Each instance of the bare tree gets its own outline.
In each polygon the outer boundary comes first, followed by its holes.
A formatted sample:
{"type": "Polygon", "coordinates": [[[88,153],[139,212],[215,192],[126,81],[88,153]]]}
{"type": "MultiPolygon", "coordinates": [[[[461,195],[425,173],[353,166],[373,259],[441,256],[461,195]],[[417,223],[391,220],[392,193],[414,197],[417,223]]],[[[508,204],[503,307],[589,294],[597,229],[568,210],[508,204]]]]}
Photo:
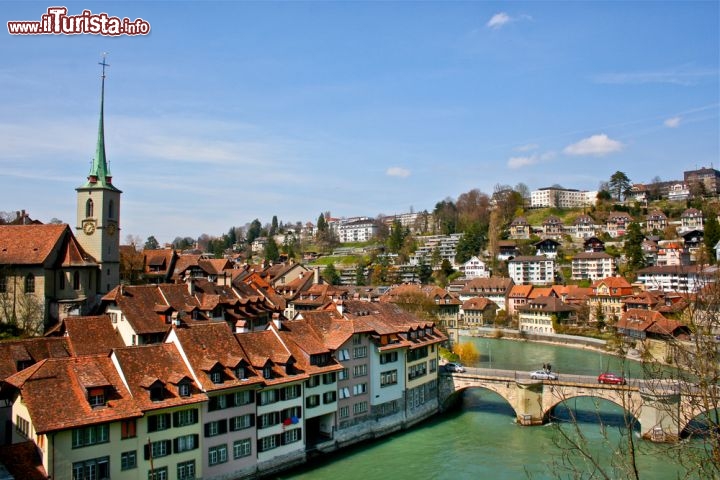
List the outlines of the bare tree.
{"type": "MultiPolygon", "coordinates": [[[[720,479],[720,353],[720,277],[715,276],[695,295],[688,297],[691,301],[681,320],[692,335],[675,335],[665,332],[664,339],[622,337],[618,343],[621,353],[636,349],[642,357],[644,378],[640,394],[667,399],[656,403],[670,422],[682,429],[677,438],[661,430],[659,439],[669,442],[659,445],[660,452],[653,454],[679,470],[678,478],[699,479],[720,479]]],[[[637,456],[646,446],[637,437],[638,409],[624,394],[619,403],[625,413],[620,425],[610,425],[598,414],[603,446],[590,443],[568,403],[569,421],[556,423],[556,443],[561,449],[561,454],[553,463],[553,471],[560,478],[646,478],[637,456]]]]}

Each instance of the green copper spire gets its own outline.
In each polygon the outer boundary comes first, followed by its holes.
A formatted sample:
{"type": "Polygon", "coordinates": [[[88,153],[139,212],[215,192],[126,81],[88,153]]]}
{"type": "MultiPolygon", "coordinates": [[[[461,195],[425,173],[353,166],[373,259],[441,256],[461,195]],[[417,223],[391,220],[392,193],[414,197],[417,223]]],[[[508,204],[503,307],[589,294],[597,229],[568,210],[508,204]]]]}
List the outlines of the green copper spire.
{"type": "Polygon", "coordinates": [[[117,189],[112,185],[112,176],[108,168],[106,158],[104,136],[104,97],[105,67],[110,65],[105,62],[105,54],[103,54],[103,61],[98,63],[102,65],[101,98],[100,113],[96,151],[88,177],[88,180],[84,187],[117,189]]]}

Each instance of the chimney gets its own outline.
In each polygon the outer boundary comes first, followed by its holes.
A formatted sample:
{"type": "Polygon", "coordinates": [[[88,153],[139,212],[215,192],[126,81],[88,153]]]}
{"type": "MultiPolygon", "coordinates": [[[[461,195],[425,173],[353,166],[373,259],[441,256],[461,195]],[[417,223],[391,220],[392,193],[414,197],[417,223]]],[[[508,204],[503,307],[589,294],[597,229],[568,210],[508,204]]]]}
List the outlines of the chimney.
{"type": "Polygon", "coordinates": [[[319,267],[315,267],[313,270],[314,277],[313,280],[313,284],[319,284],[320,282],[320,269],[319,267]]]}
{"type": "Polygon", "coordinates": [[[336,306],[337,310],[342,316],[344,309],[343,301],[341,300],[337,300],[336,302],[336,306]]]}
{"type": "Polygon", "coordinates": [[[235,333],[247,333],[249,332],[249,328],[247,326],[247,322],[242,320],[238,320],[235,324],[235,333]]]}

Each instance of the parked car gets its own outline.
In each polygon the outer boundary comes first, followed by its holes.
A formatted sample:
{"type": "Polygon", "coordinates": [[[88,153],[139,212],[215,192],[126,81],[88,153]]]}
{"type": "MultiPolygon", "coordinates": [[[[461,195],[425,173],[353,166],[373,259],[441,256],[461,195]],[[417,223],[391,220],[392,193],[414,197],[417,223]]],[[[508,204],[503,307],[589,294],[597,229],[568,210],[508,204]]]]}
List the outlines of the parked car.
{"type": "Polygon", "coordinates": [[[598,384],[613,384],[622,385],[626,384],[626,379],[619,375],[610,372],[601,373],[598,377],[598,384]]]}
{"type": "Polygon", "coordinates": [[[445,364],[445,370],[449,372],[458,372],[460,373],[465,372],[465,368],[459,363],[456,363],[453,362],[445,364]]]}
{"type": "Polygon", "coordinates": [[[559,378],[558,377],[557,373],[548,371],[540,370],[532,372],[530,374],[531,379],[552,380],[556,380],[559,378]]]}

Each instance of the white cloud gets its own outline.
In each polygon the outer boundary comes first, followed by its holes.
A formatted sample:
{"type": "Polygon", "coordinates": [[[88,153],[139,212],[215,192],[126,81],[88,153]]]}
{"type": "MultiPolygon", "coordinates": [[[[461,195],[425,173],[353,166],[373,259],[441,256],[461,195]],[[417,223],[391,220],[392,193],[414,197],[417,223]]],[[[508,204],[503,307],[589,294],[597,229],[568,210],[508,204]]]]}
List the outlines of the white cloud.
{"type": "Polygon", "coordinates": [[[619,151],[623,148],[623,144],[618,141],[610,139],[606,134],[599,134],[597,135],[593,135],[568,146],[563,151],[564,153],[570,155],[589,155],[602,156],[614,152],[619,151]]]}
{"type": "Polygon", "coordinates": [[[512,157],[508,159],[507,166],[512,169],[516,169],[532,165],[550,160],[555,157],[555,152],[550,151],[542,154],[534,154],[527,156],[522,156],[512,157]]]}
{"type": "Polygon", "coordinates": [[[404,168],[400,167],[391,167],[386,170],[386,175],[398,177],[405,178],[409,176],[411,172],[408,170],[404,168]]]}
{"type": "Polygon", "coordinates": [[[486,27],[494,29],[498,29],[506,24],[512,20],[505,12],[501,12],[496,14],[487,22],[486,27]]]}
{"type": "Polygon", "coordinates": [[[634,85],[655,83],[688,86],[695,85],[703,80],[717,76],[717,71],[710,69],[701,69],[684,66],[676,68],[672,68],[664,70],[633,72],[618,72],[599,74],[594,77],[594,81],[598,83],[609,84],[636,84],[634,85]]]}
{"type": "Polygon", "coordinates": [[[525,144],[527,145],[523,145],[515,147],[514,150],[520,152],[525,152],[535,150],[540,147],[539,146],[538,144],[525,144]]]}
{"type": "Polygon", "coordinates": [[[677,116],[671,118],[669,118],[664,121],[664,125],[669,128],[676,128],[680,125],[681,121],[681,117],[677,116]]]}

